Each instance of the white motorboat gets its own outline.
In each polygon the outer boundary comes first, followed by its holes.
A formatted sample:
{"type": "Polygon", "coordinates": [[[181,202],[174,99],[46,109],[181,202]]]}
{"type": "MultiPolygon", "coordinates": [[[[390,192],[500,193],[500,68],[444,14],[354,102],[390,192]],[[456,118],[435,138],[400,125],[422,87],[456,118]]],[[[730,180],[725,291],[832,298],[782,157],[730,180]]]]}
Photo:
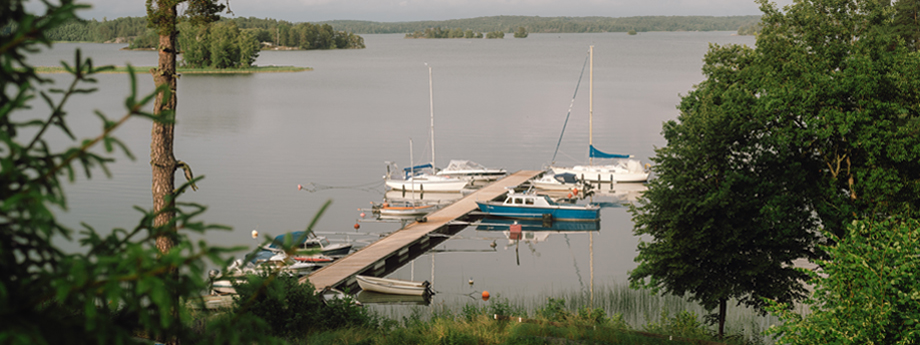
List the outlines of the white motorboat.
{"type": "Polygon", "coordinates": [[[370,291],[380,293],[389,294],[404,295],[421,296],[433,294],[430,289],[430,285],[427,281],[421,282],[393,279],[358,275],[356,277],[358,283],[362,290],[370,291]]]}
{"type": "Polygon", "coordinates": [[[546,173],[545,173],[539,178],[532,180],[531,183],[534,187],[541,190],[556,191],[586,190],[585,184],[574,175],[569,173],[556,174],[551,171],[546,173]]]}
{"type": "Polygon", "coordinates": [[[409,174],[403,179],[395,179],[388,176],[385,181],[386,186],[393,190],[404,191],[408,191],[420,193],[425,192],[451,192],[458,193],[469,184],[470,181],[454,177],[446,176],[441,176],[426,172],[409,174]]]}
{"type": "Polygon", "coordinates": [[[322,255],[331,256],[341,256],[349,254],[353,246],[351,243],[331,243],[325,236],[316,236],[311,233],[305,236],[305,231],[295,231],[288,234],[280,235],[276,236],[271,243],[264,249],[271,250],[280,250],[285,240],[285,236],[291,236],[291,240],[297,240],[303,238],[303,241],[297,246],[298,250],[320,251],[322,255]]]}
{"type": "Polygon", "coordinates": [[[500,179],[508,174],[505,169],[496,169],[488,168],[478,163],[467,160],[451,160],[447,167],[437,172],[437,175],[444,176],[454,177],[467,180],[480,181],[494,181],[500,179]]]}

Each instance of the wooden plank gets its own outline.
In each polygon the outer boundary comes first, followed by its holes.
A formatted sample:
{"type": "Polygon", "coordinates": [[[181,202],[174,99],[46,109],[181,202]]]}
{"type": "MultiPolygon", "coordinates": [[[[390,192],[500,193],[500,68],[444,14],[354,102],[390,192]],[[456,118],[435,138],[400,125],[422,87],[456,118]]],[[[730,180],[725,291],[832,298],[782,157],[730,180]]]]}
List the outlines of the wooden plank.
{"type": "Polygon", "coordinates": [[[494,199],[504,194],[508,187],[516,187],[543,172],[541,171],[525,170],[517,172],[486,186],[448,206],[434,212],[426,216],[428,222],[422,223],[415,222],[343,258],[339,259],[301,279],[301,284],[308,279],[318,291],[328,287],[335,287],[377,263],[412,245],[429,234],[438,230],[452,221],[462,217],[479,208],[475,201],[485,201],[494,199]]]}

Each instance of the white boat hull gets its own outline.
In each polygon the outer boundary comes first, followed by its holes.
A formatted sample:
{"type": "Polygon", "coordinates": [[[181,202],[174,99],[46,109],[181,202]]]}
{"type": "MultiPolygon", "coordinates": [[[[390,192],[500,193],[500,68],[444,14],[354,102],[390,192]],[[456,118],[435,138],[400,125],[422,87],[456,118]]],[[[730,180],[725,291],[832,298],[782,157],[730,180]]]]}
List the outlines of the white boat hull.
{"type": "Polygon", "coordinates": [[[362,290],[370,291],[380,293],[401,295],[422,296],[430,293],[427,282],[419,282],[364,276],[359,275],[355,277],[362,290]]]}
{"type": "Polygon", "coordinates": [[[570,173],[585,181],[596,182],[601,182],[638,183],[647,182],[649,173],[643,170],[639,171],[634,171],[628,170],[620,165],[591,165],[589,166],[559,167],[552,167],[553,172],[557,174],[570,173]]]}
{"type": "Polygon", "coordinates": [[[400,190],[420,192],[460,192],[470,181],[454,178],[441,177],[433,176],[423,178],[415,177],[411,177],[407,180],[386,179],[385,185],[394,190],[400,190]]]}

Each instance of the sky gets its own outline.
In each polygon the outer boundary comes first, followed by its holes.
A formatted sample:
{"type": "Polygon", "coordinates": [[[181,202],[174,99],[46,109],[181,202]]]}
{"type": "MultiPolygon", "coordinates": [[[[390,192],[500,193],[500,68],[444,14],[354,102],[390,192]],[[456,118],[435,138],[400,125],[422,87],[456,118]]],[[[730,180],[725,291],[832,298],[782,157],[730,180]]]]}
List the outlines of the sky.
{"type": "MultiPolygon", "coordinates": [[[[230,0],[229,5],[235,16],[279,19],[294,22],[313,22],[331,20],[362,20],[382,22],[392,22],[457,19],[504,15],[555,17],[560,16],[579,17],[592,16],[615,17],[648,16],[714,16],[761,15],[758,5],[752,0],[230,0]]],[[[76,2],[92,5],[92,9],[80,12],[81,17],[87,19],[98,19],[145,15],[145,0],[79,0],[76,2]]],[[[771,0],[781,7],[789,4],[794,0],[771,0]]]]}

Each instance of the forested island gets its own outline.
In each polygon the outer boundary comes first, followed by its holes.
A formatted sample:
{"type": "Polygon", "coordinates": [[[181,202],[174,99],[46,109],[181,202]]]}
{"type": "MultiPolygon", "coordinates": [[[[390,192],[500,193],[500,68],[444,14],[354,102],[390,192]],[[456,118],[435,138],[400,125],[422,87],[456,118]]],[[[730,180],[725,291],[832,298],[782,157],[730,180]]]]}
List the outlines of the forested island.
{"type": "MultiPolygon", "coordinates": [[[[363,39],[358,34],[399,33],[415,36],[418,32],[423,36],[436,28],[452,28],[440,30],[449,32],[459,30],[463,38],[483,38],[475,34],[495,32],[515,33],[522,27],[529,33],[558,33],[684,31],[736,31],[740,34],[754,34],[748,28],[755,27],[760,22],[760,16],[650,16],[617,18],[609,17],[550,17],[528,16],[494,16],[440,21],[382,22],[347,20],[338,20],[310,23],[297,23],[281,20],[250,17],[222,18],[218,23],[233,22],[239,30],[248,31],[268,48],[287,47],[294,49],[342,49],[363,47],[363,39]],[[468,31],[474,37],[467,37],[468,31]]],[[[73,20],[48,32],[49,39],[57,41],[68,41],[133,43],[132,48],[152,47],[156,36],[146,27],[146,17],[124,17],[112,19],[73,20]]]]}
{"type": "Polygon", "coordinates": [[[761,16],[651,16],[615,18],[611,17],[550,17],[528,16],[494,16],[437,21],[393,22],[381,22],[346,20],[338,20],[322,22],[333,26],[341,30],[363,34],[392,33],[411,33],[437,27],[446,28],[457,28],[479,32],[489,32],[500,31],[506,33],[513,33],[520,27],[526,28],[529,33],[580,33],[625,32],[632,30],[639,32],[664,31],[735,31],[744,26],[754,25],[760,21],[761,16]]]}

